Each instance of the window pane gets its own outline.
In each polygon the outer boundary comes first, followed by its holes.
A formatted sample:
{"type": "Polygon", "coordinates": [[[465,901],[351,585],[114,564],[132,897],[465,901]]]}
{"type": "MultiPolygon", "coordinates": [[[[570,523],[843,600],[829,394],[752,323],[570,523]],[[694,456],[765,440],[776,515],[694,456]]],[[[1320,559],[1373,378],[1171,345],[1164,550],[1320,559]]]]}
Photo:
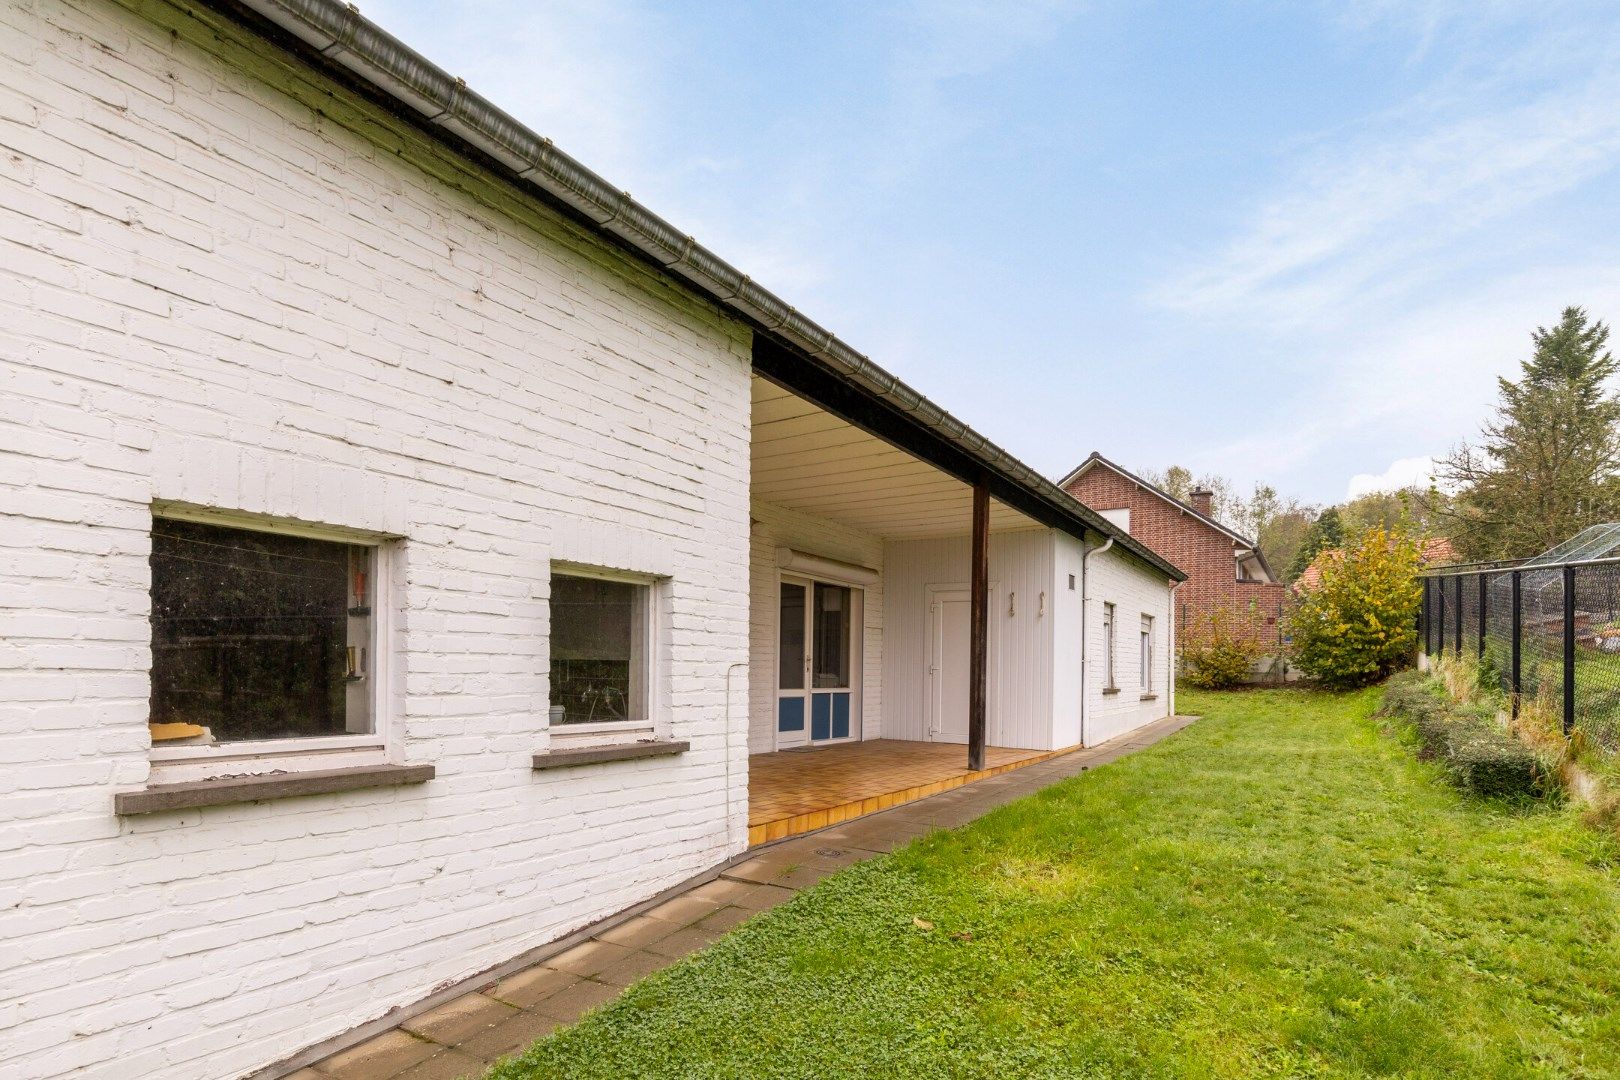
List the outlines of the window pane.
{"type": "Polygon", "coordinates": [[[805,636],[805,587],[783,582],[780,587],[779,637],[779,688],[786,690],[802,690],[804,686],[805,636]]]}
{"type": "Polygon", "coordinates": [[[813,689],[849,687],[852,592],[849,588],[818,583],[814,586],[815,608],[814,612],[813,689]]]}
{"type": "Polygon", "coordinates": [[[645,585],[554,573],[551,580],[551,723],[558,724],[645,720],[646,714],[646,689],[645,624],[648,589],[645,585]]]}
{"type": "Polygon", "coordinates": [[[154,519],[152,534],[152,685],[150,718],[154,741],[181,744],[350,734],[371,732],[371,548],[356,545],[182,521],[154,519]]]}

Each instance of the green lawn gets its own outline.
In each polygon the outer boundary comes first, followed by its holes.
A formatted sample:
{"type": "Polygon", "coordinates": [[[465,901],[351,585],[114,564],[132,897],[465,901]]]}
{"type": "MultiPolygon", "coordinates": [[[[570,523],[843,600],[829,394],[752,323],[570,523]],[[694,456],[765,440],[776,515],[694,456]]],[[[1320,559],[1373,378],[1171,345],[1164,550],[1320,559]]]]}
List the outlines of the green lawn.
{"type": "Polygon", "coordinates": [[[1347,695],[1268,691],[1180,697],[1179,708],[1205,718],[1163,744],[1010,805],[962,830],[935,834],[890,857],[858,866],[743,927],[709,950],[638,985],[616,1003],[495,1069],[495,1077],[984,1077],[1344,1075],[1479,1076],[1620,1076],[1620,891],[1612,848],[1567,808],[1512,812],[1466,801],[1371,719],[1377,692],[1347,695]]]}

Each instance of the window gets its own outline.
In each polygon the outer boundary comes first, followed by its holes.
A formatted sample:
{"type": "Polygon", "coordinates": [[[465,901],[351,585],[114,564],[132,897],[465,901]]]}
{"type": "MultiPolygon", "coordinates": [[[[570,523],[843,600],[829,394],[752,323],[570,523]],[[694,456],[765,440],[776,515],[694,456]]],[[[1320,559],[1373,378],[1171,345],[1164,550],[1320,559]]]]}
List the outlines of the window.
{"type": "Polygon", "coordinates": [[[154,518],[152,529],[152,656],[150,722],[154,746],[184,746],[374,733],[374,652],[372,606],[377,550],[374,546],[185,520],[154,518]]]}
{"type": "Polygon", "coordinates": [[[848,688],[850,684],[850,652],[852,597],[850,588],[817,582],[814,586],[814,600],[812,689],[848,688]]]}
{"type": "Polygon", "coordinates": [[[779,614],[779,690],[803,690],[805,677],[805,615],[806,589],[802,585],[784,582],[780,585],[779,614]]]}
{"type": "Polygon", "coordinates": [[[1104,689],[1116,689],[1115,666],[1115,605],[1106,602],[1103,606],[1103,641],[1104,689]]]}
{"type": "Polygon", "coordinates": [[[1154,685],[1153,679],[1154,661],[1153,618],[1145,613],[1141,619],[1140,642],[1140,684],[1144,692],[1152,692],[1154,685]]]}
{"type": "Polygon", "coordinates": [[[551,625],[550,724],[645,723],[649,718],[651,587],[647,582],[573,572],[554,572],[551,579],[551,625]]]}

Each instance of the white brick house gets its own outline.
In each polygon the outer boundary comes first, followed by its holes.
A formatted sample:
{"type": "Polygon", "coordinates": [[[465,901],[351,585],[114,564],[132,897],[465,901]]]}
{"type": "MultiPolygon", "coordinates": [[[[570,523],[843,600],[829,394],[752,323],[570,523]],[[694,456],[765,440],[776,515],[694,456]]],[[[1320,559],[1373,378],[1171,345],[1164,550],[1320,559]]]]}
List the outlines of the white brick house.
{"type": "Polygon", "coordinates": [[[6,1076],[225,1077],[283,1071],[307,1048],[420,1002],[723,864],[749,844],[749,756],[803,743],[961,740],[963,672],[949,666],[968,587],[970,478],[991,493],[989,743],[1044,751],[1097,742],[1169,713],[1170,590],[1179,572],[335,2],[0,0],[0,1052],[6,1076]],[[802,586],[804,686],[783,685],[784,625],[802,586]]]}

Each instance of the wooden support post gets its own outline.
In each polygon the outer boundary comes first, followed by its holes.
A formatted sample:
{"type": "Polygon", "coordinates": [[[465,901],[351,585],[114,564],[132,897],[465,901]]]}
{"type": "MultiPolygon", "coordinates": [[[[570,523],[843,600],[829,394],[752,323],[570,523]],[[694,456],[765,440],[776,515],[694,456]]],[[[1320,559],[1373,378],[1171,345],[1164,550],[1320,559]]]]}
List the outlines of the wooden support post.
{"type": "Polygon", "coordinates": [[[985,759],[988,656],[987,644],[989,611],[988,583],[989,492],[987,483],[981,478],[973,487],[972,526],[970,633],[970,676],[968,732],[968,769],[974,771],[985,769],[985,759]]]}

